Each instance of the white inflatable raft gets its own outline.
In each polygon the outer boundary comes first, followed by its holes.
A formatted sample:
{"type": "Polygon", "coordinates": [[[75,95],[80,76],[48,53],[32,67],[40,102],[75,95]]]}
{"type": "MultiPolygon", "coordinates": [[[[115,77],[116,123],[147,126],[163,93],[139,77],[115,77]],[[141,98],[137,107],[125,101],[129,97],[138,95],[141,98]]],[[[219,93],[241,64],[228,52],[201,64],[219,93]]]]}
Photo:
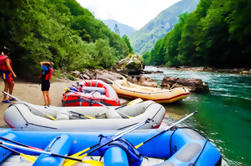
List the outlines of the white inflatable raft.
{"type": "Polygon", "coordinates": [[[151,101],[145,101],[145,102],[134,104],[129,106],[121,107],[54,107],[56,106],[47,107],[35,105],[26,102],[14,103],[8,107],[4,114],[4,120],[10,127],[19,129],[28,130],[53,130],[57,129],[64,130],[98,130],[109,130],[114,129],[119,130],[138,123],[151,118],[151,122],[141,128],[158,128],[165,115],[165,108],[161,105],[155,102],[151,101]]]}

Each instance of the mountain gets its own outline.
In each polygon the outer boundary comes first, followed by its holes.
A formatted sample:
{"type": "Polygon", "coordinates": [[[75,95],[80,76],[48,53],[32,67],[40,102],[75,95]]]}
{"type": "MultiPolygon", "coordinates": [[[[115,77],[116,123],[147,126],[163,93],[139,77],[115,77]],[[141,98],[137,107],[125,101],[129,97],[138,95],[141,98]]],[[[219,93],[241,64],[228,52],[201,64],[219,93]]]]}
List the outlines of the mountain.
{"type": "Polygon", "coordinates": [[[104,24],[110,29],[114,32],[120,34],[118,35],[123,36],[124,34],[128,36],[129,36],[137,30],[135,29],[134,28],[124,24],[118,22],[118,21],[110,19],[106,19],[108,20],[103,20],[104,24]],[[117,23],[117,27],[118,29],[116,30],[116,25],[117,23]]]}
{"type": "Polygon", "coordinates": [[[182,0],[178,2],[159,13],[155,18],[148,23],[142,28],[134,33],[130,36],[129,37],[133,48],[136,53],[144,54],[146,51],[150,51],[153,47],[155,45],[156,41],[163,37],[168,32],[169,32],[178,21],[178,16],[183,13],[193,11],[196,7],[199,1],[200,0],[182,0]]]}

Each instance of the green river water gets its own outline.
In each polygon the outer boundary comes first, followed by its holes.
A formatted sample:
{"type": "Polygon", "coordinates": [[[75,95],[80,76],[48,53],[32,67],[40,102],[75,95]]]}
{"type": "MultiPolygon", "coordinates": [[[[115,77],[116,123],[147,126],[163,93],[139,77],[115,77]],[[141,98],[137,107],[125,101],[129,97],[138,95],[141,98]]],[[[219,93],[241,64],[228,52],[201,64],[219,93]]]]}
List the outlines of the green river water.
{"type": "MultiPolygon", "coordinates": [[[[209,85],[210,91],[209,93],[199,94],[192,94],[181,102],[172,104],[164,105],[167,111],[167,115],[173,119],[179,119],[191,112],[198,110],[198,113],[193,117],[185,121],[182,125],[193,127],[206,136],[220,151],[226,164],[233,166],[241,165],[251,165],[251,151],[250,153],[251,145],[251,75],[244,75],[220,73],[172,70],[164,68],[159,68],[147,66],[144,70],[155,71],[159,70],[165,72],[163,73],[146,74],[143,76],[148,76],[156,81],[160,84],[164,76],[187,78],[199,78],[209,85]]],[[[172,123],[167,117],[163,123],[172,123]]]]}

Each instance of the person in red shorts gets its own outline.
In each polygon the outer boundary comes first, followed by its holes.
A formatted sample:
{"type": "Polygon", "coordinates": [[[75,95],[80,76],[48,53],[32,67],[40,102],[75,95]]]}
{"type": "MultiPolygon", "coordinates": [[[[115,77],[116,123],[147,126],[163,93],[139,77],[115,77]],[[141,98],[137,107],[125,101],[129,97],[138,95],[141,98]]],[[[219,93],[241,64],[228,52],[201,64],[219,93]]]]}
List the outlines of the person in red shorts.
{"type": "MultiPolygon", "coordinates": [[[[16,74],[14,72],[12,68],[12,62],[9,56],[10,56],[9,50],[8,48],[4,46],[3,50],[0,56],[0,70],[1,76],[4,81],[4,90],[5,92],[9,92],[9,94],[12,94],[14,86],[14,82],[13,77],[16,78],[16,74]]],[[[2,102],[5,103],[9,103],[15,99],[11,98],[7,99],[7,95],[5,93],[3,96],[2,102]]]]}

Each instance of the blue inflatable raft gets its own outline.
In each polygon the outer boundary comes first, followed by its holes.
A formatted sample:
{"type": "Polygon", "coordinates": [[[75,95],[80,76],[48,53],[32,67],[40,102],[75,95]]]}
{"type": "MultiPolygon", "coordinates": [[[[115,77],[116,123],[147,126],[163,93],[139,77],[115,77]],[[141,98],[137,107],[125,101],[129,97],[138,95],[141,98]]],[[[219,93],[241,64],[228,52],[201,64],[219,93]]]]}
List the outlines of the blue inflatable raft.
{"type": "MultiPolygon", "coordinates": [[[[102,160],[106,166],[115,165],[113,166],[144,165],[141,163],[143,157],[152,158],[159,158],[164,160],[156,164],[158,165],[171,166],[195,166],[199,165],[204,166],[217,166],[221,165],[221,155],[215,146],[193,129],[187,128],[175,128],[160,135],[136,149],[134,147],[160,132],[162,130],[140,130],[124,135],[122,139],[112,142],[107,146],[104,147],[89,154],[88,156],[103,156],[102,160]]],[[[119,131],[110,131],[102,132],[102,136],[100,136],[100,132],[67,132],[27,131],[22,131],[7,129],[2,129],[0,132],[0,163],[3,164],[12,156],[13,152],[1,147],[4,146],[11,147],[2,143],[17,144],[10,141],[11,140],[23,144],[28,147],[36,147],[55,154],[69,156],[93,145],[100,143],[101,145],[109,140],[109,136],[115,135],[114,134],[119,131]]],[[[55,166],[64,164],[64,159],[62,158],[46,154],[40,154],[22,149],[14,148],[16,150],[25,154],[34,155],[38,156],[33,165],[43,166],[44,165],[51,165],[55,166]]]]}

